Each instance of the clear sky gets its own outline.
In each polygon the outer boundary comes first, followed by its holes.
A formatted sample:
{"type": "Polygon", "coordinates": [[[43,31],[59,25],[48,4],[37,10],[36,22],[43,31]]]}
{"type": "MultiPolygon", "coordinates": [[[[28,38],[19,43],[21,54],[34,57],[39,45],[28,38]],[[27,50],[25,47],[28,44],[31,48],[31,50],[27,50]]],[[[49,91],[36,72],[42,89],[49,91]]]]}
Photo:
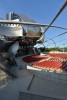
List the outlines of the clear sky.
{"type": "MultiPolygon", "coordinates": [[[[24,14],[28,16],[34,20],[39,23],[47,24],[51,24],[50,23],[55,16],[66,0],[0,0],[0,18],[4,18],[6,17],[6,13],[10,12],[14,12],[20,14],[24,14]]],[[[67,28],[67,6],[64,10],[53,24],[54,25],[62,26],[63,27],[67,28]]],[[[65,30],[58,29],[60,30],[53,28],[49,28],[47,32],[45,34],[45,38],[50,38],[50,39],[60,34],[61,33],[65,32],[65,30]]],[[[62,47],[60,46],[65,46],[63,45],[64,43],[66,47],[67,45],[67,34],[66,34],[64,35],[63,35],[53,39],[56,43],[56,45],[62,47]],[[64,41],[61,41],[62,40],[64,41]]],[[[44,43],[44,45],[48,46],[47,45],[52,43],[54,42],[48,39],[49,41],[44,43]]],[[[51,45],[49,46],[54,46],[55,44],[51,45]]]]}

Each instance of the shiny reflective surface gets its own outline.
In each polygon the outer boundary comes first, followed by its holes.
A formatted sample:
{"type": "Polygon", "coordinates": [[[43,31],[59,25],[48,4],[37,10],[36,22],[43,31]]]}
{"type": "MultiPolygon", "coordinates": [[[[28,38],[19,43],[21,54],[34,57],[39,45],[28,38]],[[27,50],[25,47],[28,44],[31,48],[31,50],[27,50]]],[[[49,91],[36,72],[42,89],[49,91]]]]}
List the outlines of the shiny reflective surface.
{"type": "MultiPolygon", "coordinates": [[[[35,26],[31,25],[27,25],[23,26],[23,27],[26,32],[26,37],[39,37],[39,39],[42,34],[41,32],[41,28],[42,27],[38,26],[33,25],[35,26]]],[[[13,17],[17,19],[19,17],[21,20],[21,22],[26,22],[37,23],[35,21],[31,19],[27,16],[22,14],[23,15],[18,14],[14,14],[12,15],[16,17],[13,17]]],[[[20,20],[19,19],[19,21],[20,21],[20,20]]]]}
{"type": "Polygon", "coordinates": [[[36,37],[40,37],[41,35],[41,31],[40,27],[32,26],[27,26],[27,35],[25,36],[36,37]]]}
{"type": "Polygon", "coordinates": [[[13,37],[18,36],[22,36],[22,27],[20,26],[10,26],[12,25],[9,26],[5,25],[7,26],[3,25],[1,26],[0,27],[0,35],[11,36],[13,37]]]}

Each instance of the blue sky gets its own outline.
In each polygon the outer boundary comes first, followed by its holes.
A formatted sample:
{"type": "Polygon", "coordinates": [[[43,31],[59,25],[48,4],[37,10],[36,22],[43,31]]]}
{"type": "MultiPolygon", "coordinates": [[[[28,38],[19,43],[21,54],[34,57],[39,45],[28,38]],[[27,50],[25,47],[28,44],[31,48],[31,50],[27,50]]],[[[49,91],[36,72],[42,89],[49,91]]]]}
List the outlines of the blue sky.
{"type": "MultiPolygon", "coordinates": [[[[50,23],[55,16],[66,0],[0,0],[0,18],[4,18],[6,17],[6,13],[10,12],[14,12],[20,14],[24,14],[28,16],[34,20],[39,23],[47,24],[51,24],[50,23]]],[[[54,25],[56,25],[61,26],[67,28],[67,6],[64,10],[53,24],[54,25]]],[[[58,29],[60,30],[53,28],[49,28],[47,32],[45,34],[45,38],[50,38],[50,39],[55,36],[61,33],[65,32],[65,30],[58,29]]],[[[65,47],[66,45],[67,47],[67,40],[64,38],[67,38],[67,34],[61,36],[60,37],[54,38],[54,40],[57,44],[57,46],[64,46],[63,44],[65,43],[65,47]],[[60,40],[64,39],[64,41],[62,41],[60,40]],[[57,42],[60,41],[61,41],[62,42],[57,42]]],[[[44,44],[46,47],[48,44],[52,44],[54,42],[48,39],[49,41],[44,44]]],[[[51,45],[49,46],[55,46],[53,45],[55,44],[51,45]]]]}

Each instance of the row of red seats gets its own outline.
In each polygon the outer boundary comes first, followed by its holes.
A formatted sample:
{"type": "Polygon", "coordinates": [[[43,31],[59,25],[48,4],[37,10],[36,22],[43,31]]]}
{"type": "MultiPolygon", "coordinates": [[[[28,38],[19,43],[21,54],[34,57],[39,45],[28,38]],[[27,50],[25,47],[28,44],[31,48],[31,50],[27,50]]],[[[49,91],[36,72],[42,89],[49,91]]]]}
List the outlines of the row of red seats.
{"type": "Polygon", "coordinates": [[[67,54],[64,54],[52,53],[47,54],[54,57],[64,58],[63,59],[67,60],[67,54]]]}
{"type": "Polygon", "coordinates": [[[67,71],[67,54],[60,54],[50,53],[50,54],[46,54],[46,57],[43,55],[44,56],[37,55],[24,57],[23,60],[28,63],[35,62],[35,63],[31,64],[34,66],[43,68],[47,68],[51,70],[51,69],[56,70],[62,70],[67,71]],[[51,56],[48,61],[47,59],[46,61],[44,59],[50,56],[48,56],[49,55],[51,56]],[[40,60],[42,61],[40,62],[36,62],[34,61],[40,61],[40,60]],[[43,60],[44,60],[43,62],[42,60],[43,60]]]}
{"type": "Polygon", "coordinates": [[[67,61],[59,61],[61,60],[56,61],[52,60],[54,61],[48,60],[46,61],[38,62],[31,64],[34,66],[43,68],[47,68],[51,70],[51,69],[56,70],[62,70],[67,71],[67,61]]]}
{"type": "MultiPolygon", "coordinates": [[[[34,56],[28,56],[23,58],[24,61],[28,63],[38,61],[43,59],[44,61],[45,57],[45,56],[40,57],[42,56],[39,55],[36,55],[34,56]]],[[[60,54],[54,53],[51,53],[47,54],[46,55],[46,59],[48,56],[49,55],[52,57],[55,57],[50,59],[54,60],[66,60],[67,60],[67,54],[60,54]],[[62,59],[60,59],[60,58],[61,58],[62,59]]]]}
{"type": "Polygon", "coordinates": [[[39,55],[36,55],[32,56],[28,56],[23,58],[23,61],[27,62],[28,63],[29,63],[42,60],[42,59],[46,59],[47,57],[46,58],[42,57],[39,55]]]}

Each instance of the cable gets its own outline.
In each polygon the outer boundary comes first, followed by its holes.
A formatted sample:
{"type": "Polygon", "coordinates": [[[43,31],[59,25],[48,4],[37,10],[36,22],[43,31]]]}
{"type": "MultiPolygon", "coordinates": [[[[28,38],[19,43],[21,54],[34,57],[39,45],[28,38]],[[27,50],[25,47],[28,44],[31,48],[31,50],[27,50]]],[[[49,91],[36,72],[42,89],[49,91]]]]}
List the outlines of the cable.
{"type": "Polygon", "coordinates": [[[64,32],[52,38],[53,39],[59,36],[66,34],[67,32],[64,32]]]}
{"type": "MultiPolygon", "coordinates": [[[[59,11],[55,17],[54,18],[51,22],[48,27],[45,29],[44,33],[46,32],[60,14],[61,14],[62,11],[64,10],[65,7],[67,6],[67,1],[63,4],[62,8],[59,11]]],[[[58,36],[60,36],[67,33],[67,32],[65,32],[59,35],[58,36]]],[[[43,37],[43,36],[42,36],[43,37]]],[[[56,37],[57,37],[57,36],[56,37]]]]}
{"type": "MultiPolygon", "coordinates": [[[[67,38],[63,39],[59,41],[55,42],[56,43],[66,40],[67,40],[67,38]]],[[[53,43],[51,44],[50,45],[55,44],[53,43]]],[[[48,42],[47,40],[46,42],[48,42]]],[[[48,46],[49,46],[49,45],[48,45],[48,46]]]]}
{"type": "MultiPolygon", "coordinates": [[[[58,45],[63,45],[67,44],[67,41],[66,43],[60,44],[58,45]]],[[[48,46],[53,45],[55,43],[51,43],[53,44],[47,45],[48,46]]]]}
{"type": "MultiPolygon", "coordinates": [[[[67,32],[64,32],[60,34],[50,39],[53,39],[59,36],[66,34],[67,32]]],[[[50,40],[49,38],[48,42],[50,40]]],[[[47,41],[46,40],[46,42],[47,42],[47,41]]]]}
{"type": "MultiPolygon", "coordinates": [[[[63,35],[67,33],[67,32],[64,32],[52,38],[51,39],[52,40],[57,37],[63,35]]],[[[49,39],[49,40],[45,42],[47,42],[51,40],[49,39]]],[[[53,43],[51,44],[50,45],[55,44],[53,43]]],[[[61,41],[63,41],[62,39],[61,41]]],[[[58,40],[58,42],[59,42],[59,41],[58,40]]],[[[49,46],[49,45],[48,45],[48,46],[49,46]]]]}
{"type": "Polygon", "coordinates": [[[47,31],[56,19],[61,13],[67,5],[67,1],[66,1],[61,8],[57,14],[54,18],[49,25],[45,30],[44,33],[47,31]]]}
{"type": "MultiPolygon", "coordinates": [[[[56,19],[61,13],[63,11],[67,4],[67,1],[66,1],[61,8],[57,14],[48,26],[45,30],[44,33],[46,33],[46,32],[51,26],[56,19]]],[[[44,35],[43,34],[41,38],[43,38],[44,35]]]]}

